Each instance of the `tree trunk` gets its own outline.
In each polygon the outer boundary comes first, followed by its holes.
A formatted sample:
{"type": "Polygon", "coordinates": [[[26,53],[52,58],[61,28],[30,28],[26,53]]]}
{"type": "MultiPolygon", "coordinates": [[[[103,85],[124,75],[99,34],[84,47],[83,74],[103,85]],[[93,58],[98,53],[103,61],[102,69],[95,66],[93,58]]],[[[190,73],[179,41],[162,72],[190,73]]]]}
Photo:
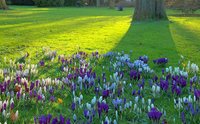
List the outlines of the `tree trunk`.
{"type": "Polygon", "coordinates": [[[0,0],[0,9],[4,9],[4,10],[8,9],[8,7],[5,0],[0,0]]]}
{"type": "Polygon", "coordinates": [[[167,19],[167,17],[164,6],[164,0],[136,0],[136,6],[134,14],[133,20],[139,21],[148,20],[154,20],[167,19]]]}
{"type": "Polygon", "coordinates": [[[100,0],[96,0],[96,6],[99,7],[100,7],[100,0]]]}

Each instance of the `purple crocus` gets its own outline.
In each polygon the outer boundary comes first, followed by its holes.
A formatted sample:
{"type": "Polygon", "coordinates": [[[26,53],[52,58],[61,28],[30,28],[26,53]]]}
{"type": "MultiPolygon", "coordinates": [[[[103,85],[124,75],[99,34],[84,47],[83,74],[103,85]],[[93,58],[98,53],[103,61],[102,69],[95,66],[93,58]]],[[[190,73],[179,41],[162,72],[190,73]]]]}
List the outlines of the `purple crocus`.
{"type": "Polygon", "coordinates": [[[42,59],[39,63],[40,66],[44,66],[45,64],[45,63],[42,59]]]}
{"type": "Polygon", "coordinates": [[[102,93],[103,98],[107,98],[109,95],[109,90],[103,90],[102,93]]]}
{"type": "Polygon", "coordinates": [[[181,112],[181,119],[183,124],[186,124],[185,113],[183,112],[181,112]]]}
{"type": "Polygon", "coordinates": [[[51,102],[54,102],[55,101],[55,97],[53,96],[51,96],[50,99],[51,102]]]}
{"type": "Polygon", "coordinates": [[[52,124],[58,124],[58,121],[57,117],[52,119],[52,124]]]}
{"type": "Polygon", "coordinates": [[[160,65],[168,63],[168,59],[166,58],[161,58],[153,60],[154,64],[160,65]]]}
{"type": "Polygon", "coordinates": [[[34,87],[36,85],[32,82],[31,81],[30,89],[31,91],[34,87]]]}
{"type": "Polygon", "coordinates": [[[136,80],[139,80],[140,78],[140,73],[135,70],[130,70],[130,80],[134,80],[132,79],[136,80]]]}
{"type": "Polygon", "coordinates": [[[43,115],[39,117],[39,124],[46,124],[47,122],[46,117],[47,116],[43,115]]]}
{"type": "Polygon", "coordinates": [[[169,87],[169,85],[168,81],[162,80],[160,80],[160,86],[162,90],[167,91],[169,87]]]}
{"type": "Polygon", "coordinates": [[[194,90],[194,94],[197,100],[200,100],[200,90],[196,90],[198,89],[194,90]]]}
{"type": "Polygon", "coordinates": [[[14,108],[14,102],[12,102],[10,106],[10,109],[13,110],[14,108]]]}
{"type": "Polygon", "coordinates": [[[76,104],[73,102],[71,106],[72,110],[74,111],[76,107],[76,104]]]}
{"type": "Polygon", "coordinates": [[[71,124],[71,122],[69,118],[68,118],[66,122],[66,124],[71,124]]]}
{"type": "Polygon", "coordinates": [[[49,114],[47,116],[47,122],[50,123],[52,116],[53,115],[49,114]]]}
{"type": "Polygon", "coordinates": [[[162,115],[162,113],[155,108],[151,108],[150,112],[148,112],[148,116],[150,120],[155,121],[159,121],[162,115]]]}
{"type": "Polygon", "coordinates": [[[83,112],[85,117],[88,118],[89,118],[89,112],[86,108],[84,111],[85,112],[83,112]]]}
{"type": "Polygon", "coordinates": [[[64,124],[65,120],[65,119],[61,114],[60,116],[60,124],[64,124]]]}

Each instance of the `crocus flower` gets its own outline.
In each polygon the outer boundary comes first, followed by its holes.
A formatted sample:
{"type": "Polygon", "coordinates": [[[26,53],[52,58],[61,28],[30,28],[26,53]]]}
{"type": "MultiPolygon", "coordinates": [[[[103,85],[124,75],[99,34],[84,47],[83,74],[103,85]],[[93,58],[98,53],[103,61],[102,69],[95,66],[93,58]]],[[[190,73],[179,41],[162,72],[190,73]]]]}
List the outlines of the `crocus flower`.
{"type": "Polygon", "coordinates": [[[144,62],[144,63],[148,63],[148,57],[144,55],[145,56],[140,56],[139,59],[140,60],[144,62]]]}
{"type": "Polygon", "coordinates": [[[162,80],[160,82],[160,86],[162,90],[167,91],[169,87],[169,85],[168,81],[162,80]]]}
{"type": "Polygon", "coordinates": [[[83,112],[85,117],[88,118],[89,118],[89,112],[86,108],[84,111],[85,112],[83,112]]]}
{"type": "Polygon", "coordinates": [[[149,111],[151,112],[148,112],[148,115],[149,119],[156,122],[157,121],[159,121],[162,115],[162,113],[155,108],[153,108],[149,111]]]}
{"type": "Polygon", "coordinates": [[[45,63],[42,59],[39,63],[40,66],[44,66],[45,64],[45,63]]]}
{"type": "Polygon", "coordinates": [[[72,110],[74,111],[76,107],[76,104],[73,102],[71,106],[72,110]]]}
{"type": "Polygon", "coordinates": [[[58,123],[58,119],[57,118],[53,118],[52,120],[52,124],[57,124],[58,123]]]}
{"type": "Polygon", "coordinates": [[[13,110],[14,108],[14,102],[12,102],[10,106],[10,109],[13,110]]]}
{"type": "Polygon", "coordinates": [[[195,89],[197,90],[194,91],[194,94],[197,100],[200,100],[200,90],[195,89]]]}
{"type": "Polygon", "coordinates": [[[185,113],[183,112],[181,112],[181,119],[183,124],[186,124],[185,113]]]}
{"type": "Polygon", "coordinates": [[[168,63],[168,59],[166,58],[158,58],[160,59],[153,60],[154,64],[155,64],[159,65],[168,63]]]}
{"type": "Polygon", "coordinates": [[[103,93],[102,94],[103,98],[107,98],[109,95],[109,90],[105,90],[101,92],[103,93]]]}
{"type": "Polygon", "coordinates": [[[55,97],[53,96],[51,96],[50,99],[51,102],[55,102],[55,97]]]}
{"type": "Polygon", "coordinates": [[[68,118],[66,122],[66,124],[71,124],[71,122],[69,118],[68,118]]]}
{"type": "Polygon", "coordinates": [[[117,109],[120,104],[122,104],[122,99],[116,98],[118,99],[113,99],[112,102],[116,109],[117,109]]]}
{"type": "Polygon", "coordinates": [[[60,116],[60,124],[64,124],[65,120],[65,119],[61,114],[60,116]]]}

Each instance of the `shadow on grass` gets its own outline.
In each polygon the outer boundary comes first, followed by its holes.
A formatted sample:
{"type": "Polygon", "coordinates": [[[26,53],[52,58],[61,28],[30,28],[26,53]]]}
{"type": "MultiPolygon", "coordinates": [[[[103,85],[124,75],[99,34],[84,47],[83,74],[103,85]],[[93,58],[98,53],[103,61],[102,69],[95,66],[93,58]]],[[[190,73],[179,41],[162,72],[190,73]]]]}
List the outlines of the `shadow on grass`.
{"type": "Polygon", "coordinates": [[[180,17],[200,17],[200,14],[169,14],[169,16],[180,17]]]}
{"type": "Polygon", "coordinates": [[[194,27],[190,27],[192,26],[190,22],[183,24],[179,24],[181,23],[174,22],[172,26],[171,24],[171,28],[170,26],[174,38],[175,44],[177,48],[177,51],[183,55],[188,59],[191,61],[193,61],[199,65],[200,65],[200,57],[199,59],[200,51],[200,36],[198,32],[200,31],[198,28],[198,24],[196,27],[197,29],[194,30],[195,26],[194,27]]]}
{"type": "Polygon", "coordinates": [[[178,62],[179,57],[176,48],[175,44],[173,40],[171,32],[169,27],[170,23],[167,21],[159,21],[155,22],[145,22],[132,24],[127,32],[121,40],[116,46],[113,50],[114,51],[124,51],[128,54],[131,49],[133,52],[132,57],[135,58],[137,58],[142,55],[146,55],[149,56],[150,60],[151,64],[152,62],[152,60],[161,57],[165,57],[169,58],[169,65],[176,65],[178,62]]]}

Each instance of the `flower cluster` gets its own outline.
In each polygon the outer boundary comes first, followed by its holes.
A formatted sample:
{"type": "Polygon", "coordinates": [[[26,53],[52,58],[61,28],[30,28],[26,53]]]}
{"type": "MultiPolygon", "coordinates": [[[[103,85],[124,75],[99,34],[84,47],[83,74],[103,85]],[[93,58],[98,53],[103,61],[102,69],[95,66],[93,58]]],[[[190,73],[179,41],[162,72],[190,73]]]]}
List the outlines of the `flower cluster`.
{"type": "MultiPolygon", "coordinates": [[[[171,120],[172,116],[177,115],[174,117],[181,116],[182,123],[189,122],[193,118],[195,122],[198,122],[200,95],[198,69],[198,65],[189,63],[187,69],[181,66],[177,67],[160,68],[160,66],[156,67],[156,71],[150,68],[149,63],[151,62],[147,56],[140,56],[137,60],[132,60],[130,55],[123,52],[110,52],[102,55],[97,51],[90,54],[80,51],[75,53],[70,56],[56,54],[58,53],[47,48],[44,48],[41,54],[37,53],[36,57],[40,59],[33,63],[32,64],[27,54],[25,58],[25,62],[17,62],[13,60],[8,61],[5,58],[5,66],[0,71],[0,115],[0,122],[17,123],[55,124],[72,123],[99,123],[112,124],[122,123],[127,121],[141,123],[160,123],[160,121],[172,123],[171,120]],[[165,107],[170,103],[175,106],[169,109],[174,109],[174,113],[170,115],[169,110],[165,107]],[[159,100],[163,100],[161,105],[159,100]],[[187,116],[189,115],[193,116],[190,118],[187,116]],[[26,113],[28,116],[24,117],[26,113]],[[30,111],[32,114],[28,114],[30,111]]],[[[168,58],[161,58],[152,61],[156,64],[164,65],[168,62],[168,58]]]]}

